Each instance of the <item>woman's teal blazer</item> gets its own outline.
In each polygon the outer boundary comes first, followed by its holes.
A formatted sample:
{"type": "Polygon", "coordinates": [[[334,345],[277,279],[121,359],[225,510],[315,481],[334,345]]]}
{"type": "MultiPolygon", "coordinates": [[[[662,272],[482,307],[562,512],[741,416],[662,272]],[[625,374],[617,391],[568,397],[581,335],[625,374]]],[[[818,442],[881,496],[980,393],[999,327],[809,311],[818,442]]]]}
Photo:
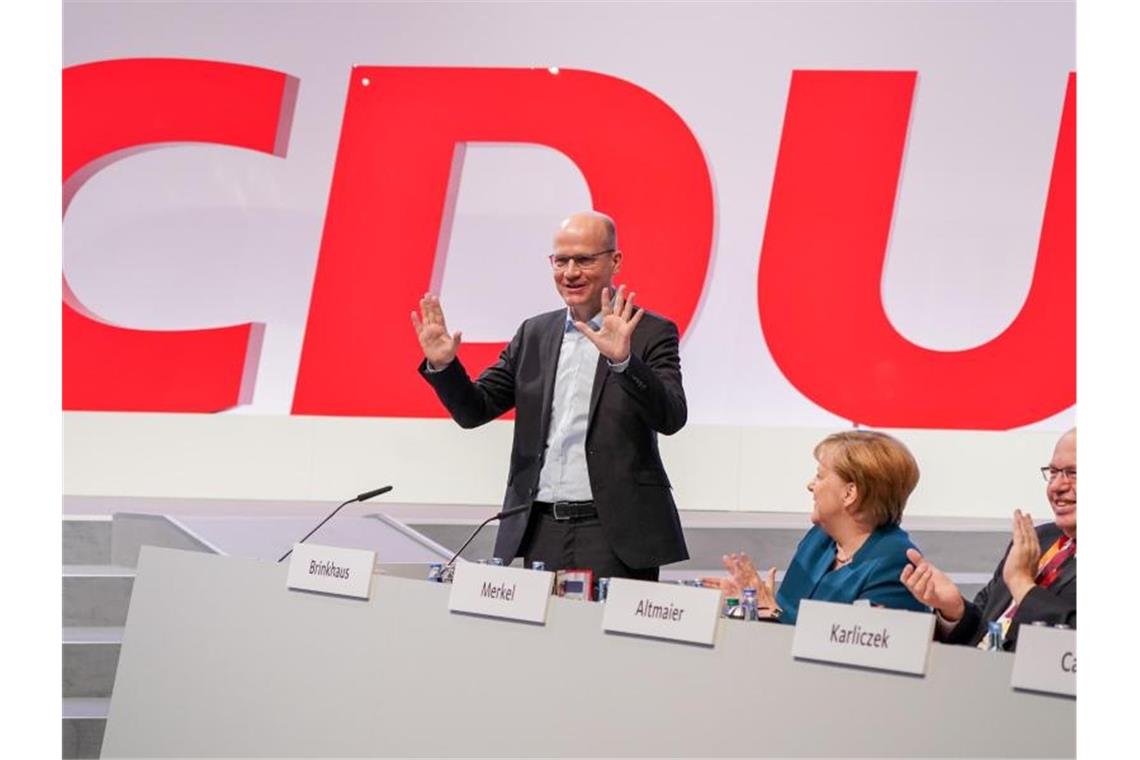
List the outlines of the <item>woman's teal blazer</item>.
{"type": "Polygon", "coordinates": [[[915,546],[905,531],[896,525],[886,525],[873,532],[856,553],[848,565],[831,570],[835,557],[835,542],[818,526],[813,526],[801,541],[778,589],[777,602],[782,611],[780,622],[795,624],[799,605],[802,599],[847,603],[862,599],[883,607],[926,612],[928,608],[915,599],[899,579],[902,569],[907,565],[906,550],[915,546]]]}

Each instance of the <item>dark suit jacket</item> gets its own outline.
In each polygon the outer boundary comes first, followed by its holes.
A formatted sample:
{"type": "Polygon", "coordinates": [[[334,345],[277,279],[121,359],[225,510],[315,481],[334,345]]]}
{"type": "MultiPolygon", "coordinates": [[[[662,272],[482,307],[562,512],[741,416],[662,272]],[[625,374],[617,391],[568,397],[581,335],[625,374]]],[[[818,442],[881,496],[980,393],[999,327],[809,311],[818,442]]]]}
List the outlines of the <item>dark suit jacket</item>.
{"type": "Polygon", "coordinates": [[[915,548],[906,531],[895,525],[887,525],[879,528],[871,534],[846,566],[831,570],[835,557],[835,542],[818,526],[813,526],[799,544],[777,593],[777,603],[782,611],[779,622],[795,624],[798,615],[798,607],[802,599],[848,603],[862,598],[883,607],[924,612],[929,609],[917,601],[901,581],[899,576],[907,563],[906,549],[915,548]]]}
{"type": "MultiPolygon", "coordinates": [[[[599,357],[593,386],[585,447],[590,484],[599,517],[613,552],[630,568],[649,568],[689,558],[670,485],[658,451],[656,433],[673,434],[686,423],[687,408],[681,380],[678,331],[674,323],[647,311],[631,337],[631,360],[624,373],[610,371],[605,357],[599,357]]],[[[458,359],[441,372],[427,373],[425,361],[419,368],[454,419],[465,429],[481,425],[515,407],[516,417],[504,509],[534,502],[549,432],[554,383],[567,312],[562,309],[527,319],[495,363],[472,382],[458,359]]],[[[516,556],[527,525],[527,511],[503,520],[497,535],[494,554],[508,561],[516,556]]]]}
{"type": "MultiPolygon", "coordinates": [[[[1035,587],[1024,597],[1015,614],[1002,648],[1014,650],[1020,625],[1040,620],[1050,625],[1061,623],[1076,627],[1077,608],[1076,557],[1075,553],[1062,564],[1058,578],[1047,588],[1035,587]]],[[[1013,598],[1002,577],[1005,557],[999,563],[991,580],[976,596],[972,603],[965,600],[965,612],[963,618],[943,639],[948,643],[977,645],[985,634],[988,622],[996,620],[1004,613],[1013,598]]],[[[1042,551],[1046,550],[1062,533],[1054,523],[1036,528],[1042,551]]]]}

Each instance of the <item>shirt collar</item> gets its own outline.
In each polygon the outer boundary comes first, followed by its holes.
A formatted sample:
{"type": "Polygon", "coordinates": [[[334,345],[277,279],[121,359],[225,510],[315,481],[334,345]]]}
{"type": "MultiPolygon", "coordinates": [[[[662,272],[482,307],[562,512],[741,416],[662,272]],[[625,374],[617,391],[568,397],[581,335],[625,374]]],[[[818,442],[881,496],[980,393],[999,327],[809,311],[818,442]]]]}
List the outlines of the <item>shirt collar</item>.
{"type": "MultiPolygon", "coordinates": [[[[565,332],[577,331],[574,322],[575,320],[569,307],[567,307],[566,311],[565,332]]],[[[587,322],[594,330],[600,330],[602,321],[602,314],[600,310],[587,322]]]]}

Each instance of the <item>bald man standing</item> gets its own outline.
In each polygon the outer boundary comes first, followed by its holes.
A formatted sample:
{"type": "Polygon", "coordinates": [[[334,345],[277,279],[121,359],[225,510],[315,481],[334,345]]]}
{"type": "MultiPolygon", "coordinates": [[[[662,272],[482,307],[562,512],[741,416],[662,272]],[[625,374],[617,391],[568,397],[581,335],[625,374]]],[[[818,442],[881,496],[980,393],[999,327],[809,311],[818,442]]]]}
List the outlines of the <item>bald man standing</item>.
{"type": "Polygon", "coordinates": [[[612,219],[594,211],[568,216],[557,230],[550,259],[555,287],[567,307],[525,320],[497,362],[472,381],[456,355],[462,333],[449,333],[438,297],[427,293],[411,318],[426,359],[419,368],[453,418],[464,428],[478,427],[515,407],[516,417],[504,509],[530,504],[531,509],[503,520],[496,539],[494,554],[508,562],[522,555],[528,566],[538,559],[549,569],[589,569],[595,576],[658,580],[660,566],[689,558],[670,485],[658,451],[656,434],[673,434],[686,423],[687,408],[681,379],[678,330],[673,322],[634,306],[635,293],[612,287],[623,261],[612,219]]]}

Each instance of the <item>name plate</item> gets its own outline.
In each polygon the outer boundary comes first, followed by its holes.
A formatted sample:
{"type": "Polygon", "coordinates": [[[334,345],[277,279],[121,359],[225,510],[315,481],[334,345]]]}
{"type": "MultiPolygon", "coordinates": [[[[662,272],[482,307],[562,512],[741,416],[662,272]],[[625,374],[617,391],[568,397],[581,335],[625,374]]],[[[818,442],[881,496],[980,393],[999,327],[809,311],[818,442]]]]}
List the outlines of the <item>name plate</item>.
{"type": "Polygon", "coordinates": [[[1076,631],[1071,629],[1058,629],[1042,626],[1022,625],[1019,629],[1010,685],[1014,688],[1076,697],[1076,631]]]}
{"type": "Polygon", "coordinates": [[[868,605],[852,605],[809,600],[803,600],[799,606],[792,651],[794,658],[816,660],[919,675],[925,674],[935,621],[932,614],[872,607],[868,605]]]}
{"type": "Polygon", "coordinates": [[[720,613],[721,596],[719,590],[633,580],[614,577],[610,582],[603,615],[603,630],[656,638],[667,639],[713,646],[720,613]]]}
{"type": "Polygon", "coordinates": [[[329,594],[364,599],[369,599],[375,552],[364,550],[335,547],[304,543],[295,545],[291,555],[287,578],[287,589],[314,591],[329,594]]]}
{"type": "Polygon", "coordinates": [[[456,565],[449,601],[449,611],[477,614],[536,623],[545,624],[548,605],[554,581],[554,573],[502,566],[486,565],[466,562],[456,565]]]}

